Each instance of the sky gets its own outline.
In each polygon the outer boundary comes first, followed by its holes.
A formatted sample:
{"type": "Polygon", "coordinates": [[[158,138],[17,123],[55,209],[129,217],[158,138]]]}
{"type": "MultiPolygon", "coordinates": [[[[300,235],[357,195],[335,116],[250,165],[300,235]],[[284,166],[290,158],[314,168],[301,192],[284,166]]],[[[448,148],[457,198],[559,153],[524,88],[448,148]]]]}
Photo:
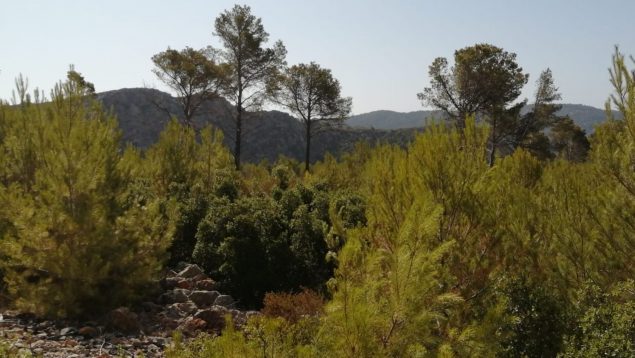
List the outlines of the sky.
{"type": "MultiPolygon", "coordinates": [[[[271,41],[282,40],[286,47],[288,64],[315,62],[331,70],[342,86],[342,95],[353,97],[353,114],[380,110],[407,112],[425,109],[415,95],[429,84],[428,67],[436,57],[452,58],[454,50],[479,43],[488,43],[517,54],[517,61],[531,77],[520,99],[533,98],[536,80],[543,69],[550,68],[565,103],[576,103],[602,107],[611,92],[608,71],[616,44],[624,54],[635,54],[635,0],[455,0],[332,0],[310,1],[286,0],[244,0],[241,4],[249,5],[254,15],[260,17],[271,41]]],[[[48,90],[65,75],[70,63],[93,84],[98,92],[130,87],[150,87],[166,90],[152,73],[151,56],[168,48],[220,46],[220,42],[213,35],[213,20],[223,11],[232,7],[237,2],[220,0],[188,0],[172,1],[150,0],[0,0],[0,98],[10,100],[15,78],[21,73],[29,79],[30,87],[48,90]]]]}

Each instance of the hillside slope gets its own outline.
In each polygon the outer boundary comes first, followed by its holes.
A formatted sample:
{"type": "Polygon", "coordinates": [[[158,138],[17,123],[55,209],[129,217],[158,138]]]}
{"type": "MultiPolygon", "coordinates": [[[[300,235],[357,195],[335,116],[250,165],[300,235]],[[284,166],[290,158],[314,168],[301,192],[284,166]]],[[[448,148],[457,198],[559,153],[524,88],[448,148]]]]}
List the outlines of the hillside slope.
{"type": "MultiPolygon", "coordinates": [[[[180,112],[179,106],[175,99],[168,94],[154,89],[132,88],[104,92],[97,95],[105,107],[110,109],[117,115],[124,141],[141,148],[146,148],[156,142],[162,129],[172,116],[178,116],[180,112]]],[[[304,133],[302,123],[285,113],[277,111],[264,111],[260,112],[248,112],[243,125],[243,161],[258,162],[262,160],[274,161],[281,155],[301,160],[304,158],[304,133]]],[[[383,130],[352,128],[345,125],[339,128],[327,129],[313,137],[311,161],[321,160],[327,152],[337,155],[352,148],[356,142],[363,140],[373,143],[384,142],[404,144],[413,138],[413,129],[383,130]]],[[[225,143],[229,148],[233,148],[234,135],[233,108],[222,98],[205,104],[194,119],[195,127],[200,128],[209,123],[223,131],[225,135],[225,143]]]]}
{"type": "MultiPolygon", "coordinates": [[[[349,126],[357,128],[372,128],[388,130],[397,129],[422,127],[426,120],[444,118],[442,111],[432,111],[426,110],[403,113],[399,112],[381,110],[352,116],[346,122],[349,126]]],[[[582,128],[589,134],[594,131],[594,126],[600,123],[606,119],[606,115],[604,110],[589,106],[577,104],[563,104],[561,109],[557,114],[563,116],[569,116],[582,128]]],[[[531,109],[532,105],[528,105],[522,110],[526,112],[531,109]]]]}

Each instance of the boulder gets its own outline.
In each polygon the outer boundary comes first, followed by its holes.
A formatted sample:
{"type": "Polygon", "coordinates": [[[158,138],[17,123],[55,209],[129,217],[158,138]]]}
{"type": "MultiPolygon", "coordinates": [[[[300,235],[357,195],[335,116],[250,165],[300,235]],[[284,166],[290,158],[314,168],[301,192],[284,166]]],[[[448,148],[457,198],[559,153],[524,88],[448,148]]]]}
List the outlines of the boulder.
{"type": "Polygon", "coordinates": [[[186,314],[192,314],[196,312],[198,308],[196,304],[192,302],[182,302],[184,303],[179,303],[173,304],[177,309],[185,313],[186,314]]]}
{"type": "Polygon", "coordinates": [[[211,279],[207,278],[206,279],[200,280],[196,282],[196,287],[198,290],[211,291],[215,290],[216,288],[216,282],[211,279]]]}
{"type": "Polygon", "coordinates": [[[177,305],[184,304],[182,303],[178,303],[167,306],[165,310],[162,314],[163,315],[168,318],[177,320],[183,318],[189,314],[185,312],[177,305]]]}
{"type": "Polygon", "coordinates": [[[209,278],[206,274],[202,273],[197,275],[196,276],[192,278],[191,277],[192,281],[196,282],[204,280],[209,279],[209,278]]]}
{"type": "Polygon", "coordinates": [[[170,289],[177,288],[179,283],[180,282],[185,280],[184,278],[178,277],[167,277],[163,282],[163,286],[164,284],[165,289],[170,289]]]}
{"type": "Polygon", "coordinates": [[[176,287],[183,289],[190,290],[194,288],[194,283],[188,279],[186,279],[180,278],[180,280],[177,284],[176,287]]]}
{"type": "Polygon", "coordinates": [[[185,289],[173,289],[175,290],[168,291],[161,295],[159,301],[166,304],[177,303],[187,302],[190,291],[185,289]]]}
{"type": "Polygon", "coordinates": [[[129,310],[128,308],[122,307],[114,310],[110,312],[109,319],[108,323],[111,328],[125,334],[129,334],[136,333],[140,331],[140,327],[137,315],[129,310]]]}
{"type": "Polygon", "coordinates": [[[180,330],[186,335],[190,337],[196,336],[199,331],[203,330],[207,327],[207,323],[203,319],[192,317],[188,317],[184,322],[184,323],[179,326],[179,330],[180,330]]]}
{"type": "Polygon", "coordinates": [[[192,265],[188,265],[176,275],[179,277],[186,278],[193,278],[197,276],[197,275],[204,274],[203,270],[197,265],[195,264],[190,264],[192,265]]]}
{"type": "Polygon", "coordinates": [[[194,291],[190,294],[189,299],[199,308],[205,308],[213,305],[218,297],[220,296],[219,292],[215,291],[194,291]]]}
{"type": "Polygon", "coordinates": [[[220,306],[224,307],[229,308],[233,307],[234,303],[234,302],[231,296],[227,295],[219,295],[214,302],[215,307],[216,306],[220,306]]]}
{"type": "Polygon", "coordinates": [[[206,322],[207,328],[215,331],[219,334],[225,326],[225,315],[227,312],[222,309],[216,308],[198,310],[194,317],[202,320],[206,322]]]}

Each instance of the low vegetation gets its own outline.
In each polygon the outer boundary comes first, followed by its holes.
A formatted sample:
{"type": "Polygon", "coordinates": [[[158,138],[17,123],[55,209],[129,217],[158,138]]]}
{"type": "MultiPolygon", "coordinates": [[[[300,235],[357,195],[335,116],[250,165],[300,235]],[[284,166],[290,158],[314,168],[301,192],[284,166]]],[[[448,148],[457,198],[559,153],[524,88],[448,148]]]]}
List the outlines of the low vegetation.
{"type": "MultiPolygon", "coordinates": [[[[241,163],[223,144],[223,133],[213,128],[195,128],[190,121],[171,120],[156,143],[146,150],[121,146],[117,120],[95,100],[94,87],[72,68],[47,100],[39,91],[29,95],[24,81],[18,81],[16,103],[0,102],[0,289],[14,308],[53,318],[94,317],[116,306],[131,305],[155,291],[160,271],[183,262],[196,263],[219,284],[219,288],[235,298],[240,308],[262,310],[238,330],[229,320],[222,334],[185,341],[178,334],[166,357],[586,357],[635,355],[635,106],[635,79],[622,54],[616,51],[610,76],[616,93],[607,104],[607,121],[598,127],[590,141],[570,119],[555,116],[557,93],[549,71],[542,72],[535,108],[523,116],[512,102],[527,78],[515,63],[515,56],[489,45],[479,45],[457,51],[457,67],[448,68],[447,59],[437,59],[431,68],[436,81],[419,96],[424,100],[447,107],[451,96],[463,96],[460,85],[452,85],[456,93],[441,93],[438,89],[471,73],[461,66],[476,66],[480,56],[502,58],[506,68],[489,69],[513,74],[512,91],[466,107],[445,109],[454,122],[431,124],[407,146],[358,144],[354,150],[338,158],[330,156],[312,165],[281,157],[274,165],[241,163]],[[612,107],[621,113],[621,119],[612,118],[612,107]]],[[[349,110],[350,100],[339,97],[339,85],[325,69],[320,74],[336,85],[331,111],[323,110],[324,117],[349,110]]],[[[248,15],[249,8],[238,7],[220,17],[216,25],[218,33],[239,14],[248,15]]],[[[265,64],[268,71],[279,65],[284,51],[281,43],[268,51],[272,63],[265,64]]],[[[261,43],[267,39],[259,19],[247,17],[258,28],[261,43]]],[[[11,354],[11,348],[0,344],[0,354],[11,354]]],[[[245,104],[235,98],[238,114],[245,104]]],[[[480,83],[476,78],[463,78],[465,83],[480,83]]],[[[258,78],[259,89],[267,83],[258,78]]]]}

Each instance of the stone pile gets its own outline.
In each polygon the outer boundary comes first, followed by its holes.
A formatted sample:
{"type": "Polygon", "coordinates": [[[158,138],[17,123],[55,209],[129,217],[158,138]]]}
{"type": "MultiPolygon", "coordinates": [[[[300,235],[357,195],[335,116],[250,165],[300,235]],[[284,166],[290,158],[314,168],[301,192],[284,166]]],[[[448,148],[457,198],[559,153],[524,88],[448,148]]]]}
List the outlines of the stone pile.
{"type": "Polygon", "coordinates": [[[31,315],[7,312],[0,316],[0,342],[9,347],[12,352],[27,351],[37,356],[52,357],[95,357],[130,356],[161,357],[166,346],[170,345],[172,333],[177,330],[182,332],[185,337],[194,337],[203,332],[210,334],[219,334],[225,325],[225,317],[230,316],[236,327],[240,328],[250,316],[260,314],[254,311],[241,311],[235,308],[236,304],[232,298],[217,291],[217,285],[197,265],[186,265],[179,272],[169,271],[161,282],[163,291],[155,301],[143,302],[135,311],[124,307],[113,310],[99,322],[51,321],[41,320],[31,315]]]}

